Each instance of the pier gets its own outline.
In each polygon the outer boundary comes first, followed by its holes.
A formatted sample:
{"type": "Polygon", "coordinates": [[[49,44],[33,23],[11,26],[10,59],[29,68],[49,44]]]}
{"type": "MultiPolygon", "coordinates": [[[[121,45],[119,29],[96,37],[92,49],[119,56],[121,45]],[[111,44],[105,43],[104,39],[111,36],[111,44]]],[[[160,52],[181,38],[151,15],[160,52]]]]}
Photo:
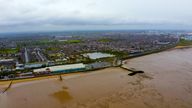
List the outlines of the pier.
{"type": "Polygon", "coordinates": [[[141,70],[137,70],[134,68],[128,68],[121,66],[122,69],[132,72],[127,75],[131,76],[135,75],[139,73],[143,73],[145,72],[141,70]]]}
{"type": "Polygon", "coordinates": [[[7,88],[1,93],[4,93],[10,89],[12,85],[13,81],[11,81],[7,88]]]}

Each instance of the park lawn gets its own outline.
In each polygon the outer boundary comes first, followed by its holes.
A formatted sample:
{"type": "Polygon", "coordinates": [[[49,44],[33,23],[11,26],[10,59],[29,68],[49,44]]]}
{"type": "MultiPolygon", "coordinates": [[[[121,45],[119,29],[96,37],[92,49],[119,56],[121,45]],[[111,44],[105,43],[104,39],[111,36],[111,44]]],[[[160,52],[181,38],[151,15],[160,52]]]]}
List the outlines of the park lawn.
{"type": "Polygon", "coordinates": [[[178,42],[178,46],[188,46],[192,45],[192,41],[190,40],[181,39],[179,43],[178,42]]]}
{"type": "Polygon", "coordinates": [[[68,40],[63,42],[66,44],[70,44],[77,43],[81,43],[83,41],[79,40],[68,40]]]}
{"type": "Polygon", "coordinates": [[[0,54],[15,54],[19,52],[19,49],[17,48],[14,49],[12,48],[8,49],[0,49],[0,54]]]}

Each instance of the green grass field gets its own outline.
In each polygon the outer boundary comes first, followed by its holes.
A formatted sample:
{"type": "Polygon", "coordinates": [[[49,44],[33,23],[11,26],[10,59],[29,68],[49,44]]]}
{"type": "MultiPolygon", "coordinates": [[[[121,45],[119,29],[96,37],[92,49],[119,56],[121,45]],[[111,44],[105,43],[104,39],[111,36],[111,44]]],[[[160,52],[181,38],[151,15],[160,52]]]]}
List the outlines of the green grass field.
{"type": "Polygon", "coordinates": [[[8,49],[0,49],[0,54],[14,54],[19,52],[19,49],[18,48],[14,49],[10,49],[12,48],[8,49]]]}
{"type": "Polygon", "coordinates": [[[68,41],[64,41],[64,43],[68,44],[81,43],[83,41],[79,40],[66,40],[68,41]]]}
{"type": "Polygon", "coordinates": [[[31,41],[18,43],[16,44],[20,47],[26,46],[37,45],[53,45],[68,44],[74,44],[83,42],[80,40],[70,40],[62,41],[54,40],[50,40],[44,39],[46,40],[31,41]]]}
{"type": "Polygon", "coordinates": [[[190,40],[181,39],[179,43],[178,42],[178,46],[187,46],[192,45],[192,41],[190,40]]]}

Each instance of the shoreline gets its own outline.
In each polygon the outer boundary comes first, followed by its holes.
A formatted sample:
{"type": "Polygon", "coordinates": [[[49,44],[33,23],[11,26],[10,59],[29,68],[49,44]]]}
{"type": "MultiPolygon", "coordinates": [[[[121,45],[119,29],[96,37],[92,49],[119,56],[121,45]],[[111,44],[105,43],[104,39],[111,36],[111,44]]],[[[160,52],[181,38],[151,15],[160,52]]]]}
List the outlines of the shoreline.
{"type": "Polygon", "coordinates": [[[13,84],[27,82],[35,81],[40,80],[52,79],[56,78],[60,75],[63,77],[66,76],[77,74],[82,74],[82,72],[77,72],[73,73],[66,73],[68,74],[64,73],[66,74],[53,75],[42,76],[30,78],[26,78],[18,79],[8,80],[0,81],[0,86],[9,84],[12,80],[13,82],[13,84]]]}
{"type": "Polygon", "coordinates": [[[175,49],[181,49],[188,48],[192,48],[192,45],[188,45],[190,46],[176,46],[175,49]]]}
{"type": "MultiPolygon", "coordinates": [[[[97,107],[104,108],[108,107],[121,108],[129,107],[134,108],[141,108],[139,107],[147,108],[151,107],[164,108],[180,108],[181,106],[185,106],[185,108],[191,108],[191,104],[192,94],[191,90],[192,84],[192,78],[191,67],[192,61],[190,60],[192,51],[192,48],[188,49],[180,50],[181,49],[170,50],[156,54],[152,54],[148,56],[133,58],[135,59],[129,59],[126,64],[122,65],[130,69],[133,68],[145,71],[145,74],[138,74],[134,76],[130,76],[128,71],[118,67],[108,68],[101,70],[96,71],[92,71],[85,73],[74,73],[74,75],[68,74],[68,76],[64,76],[62,82],[58,77],[54,78],[36,81],[26,82],[21,83],[13,84],[9,90],[5,93],[0,94],[1,101],[0,106],[5,106],[2,108],[20,108],[24,106],[31,108],[37,107],[46,108],[59,108],[63,107],[70,108],[93,108],[97,107]]],[[[9,87],[7,85],[3,87],[9,87]]]]}
{"type": "Polygon", "coordinates": [[[13,84],[21,83],[34,81],[43,80],[51,79],[58,78],[58,80],[60,75],[63,77],[74,75],[79,75],[88,73],[92,73],[93,72],[102,70],[112,68],[117,68],[120,66],[114,66],[112,67],[107,67],[98,69],[83,71],[79,72],[65,73],[61,74],[57,74],[51,75],[41,76],[30,78],[15,79],[11,80],[6,80],[0,81],[0,86],[8,85],[12,80],[13,82],[13,84]]]}
{"type": "MultiPolygon", "coordinates": [[[[121,66],[113,66],[102,68],[97,69],[89,70],[78,72],[66,73],[60,74],[48,75],[41,76],[29,78],[12,79],[10,80],[0,80],[0,86],[3,85],[8,85],[12,80],[14,85],[16,83],[28,82],[40,80],[43,80],[56,78],[60,75],[63,77],[63,76],[67,76],[77,74],[82,74],[92,72],[99,70],[102,70],[108,68],[120,67],[124,64],[119,65],[121,66]]],[[[175,46],[173,47],[162,49],[158,51],[153,51],[149,53],[148,52],[140,55],[132,56],[131,56],[127,58],[123,58],[122,61],[123,63],[123,61],[131,59],[145,56],[153,54],[160,53],[165,51],[177,49],[192,48],[192,46],[175,46]]]]}

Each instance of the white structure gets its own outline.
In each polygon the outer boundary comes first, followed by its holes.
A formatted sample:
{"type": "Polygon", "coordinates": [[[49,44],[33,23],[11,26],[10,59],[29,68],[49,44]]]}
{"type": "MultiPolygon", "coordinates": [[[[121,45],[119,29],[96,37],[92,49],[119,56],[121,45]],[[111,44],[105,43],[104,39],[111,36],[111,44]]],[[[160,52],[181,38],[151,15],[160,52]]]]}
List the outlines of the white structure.
{"type": "Polygon", "coordinates": [[[187,40],[192,40],[192,35],[188,35],[180,38],[187,40]]]}
{"type": "Polygon", "coordinates": [[[91,59],[96,59],[110,57],[114,57],[114,55],[108,54],[106,53],[97,52],[93,53],[87,53],[82,55],[85,57],[89,57],[91,59]]]}
{"type": "Polygon", "coordinates": [[[38,69],[36,69],[32,72],[37,73],[49,72],[54,73],[67,73],[81,71],[85,70],[85,65],[82,63],[78,63],[80,64],[73,64],[65,65],[55,66],[38,69]]]}

